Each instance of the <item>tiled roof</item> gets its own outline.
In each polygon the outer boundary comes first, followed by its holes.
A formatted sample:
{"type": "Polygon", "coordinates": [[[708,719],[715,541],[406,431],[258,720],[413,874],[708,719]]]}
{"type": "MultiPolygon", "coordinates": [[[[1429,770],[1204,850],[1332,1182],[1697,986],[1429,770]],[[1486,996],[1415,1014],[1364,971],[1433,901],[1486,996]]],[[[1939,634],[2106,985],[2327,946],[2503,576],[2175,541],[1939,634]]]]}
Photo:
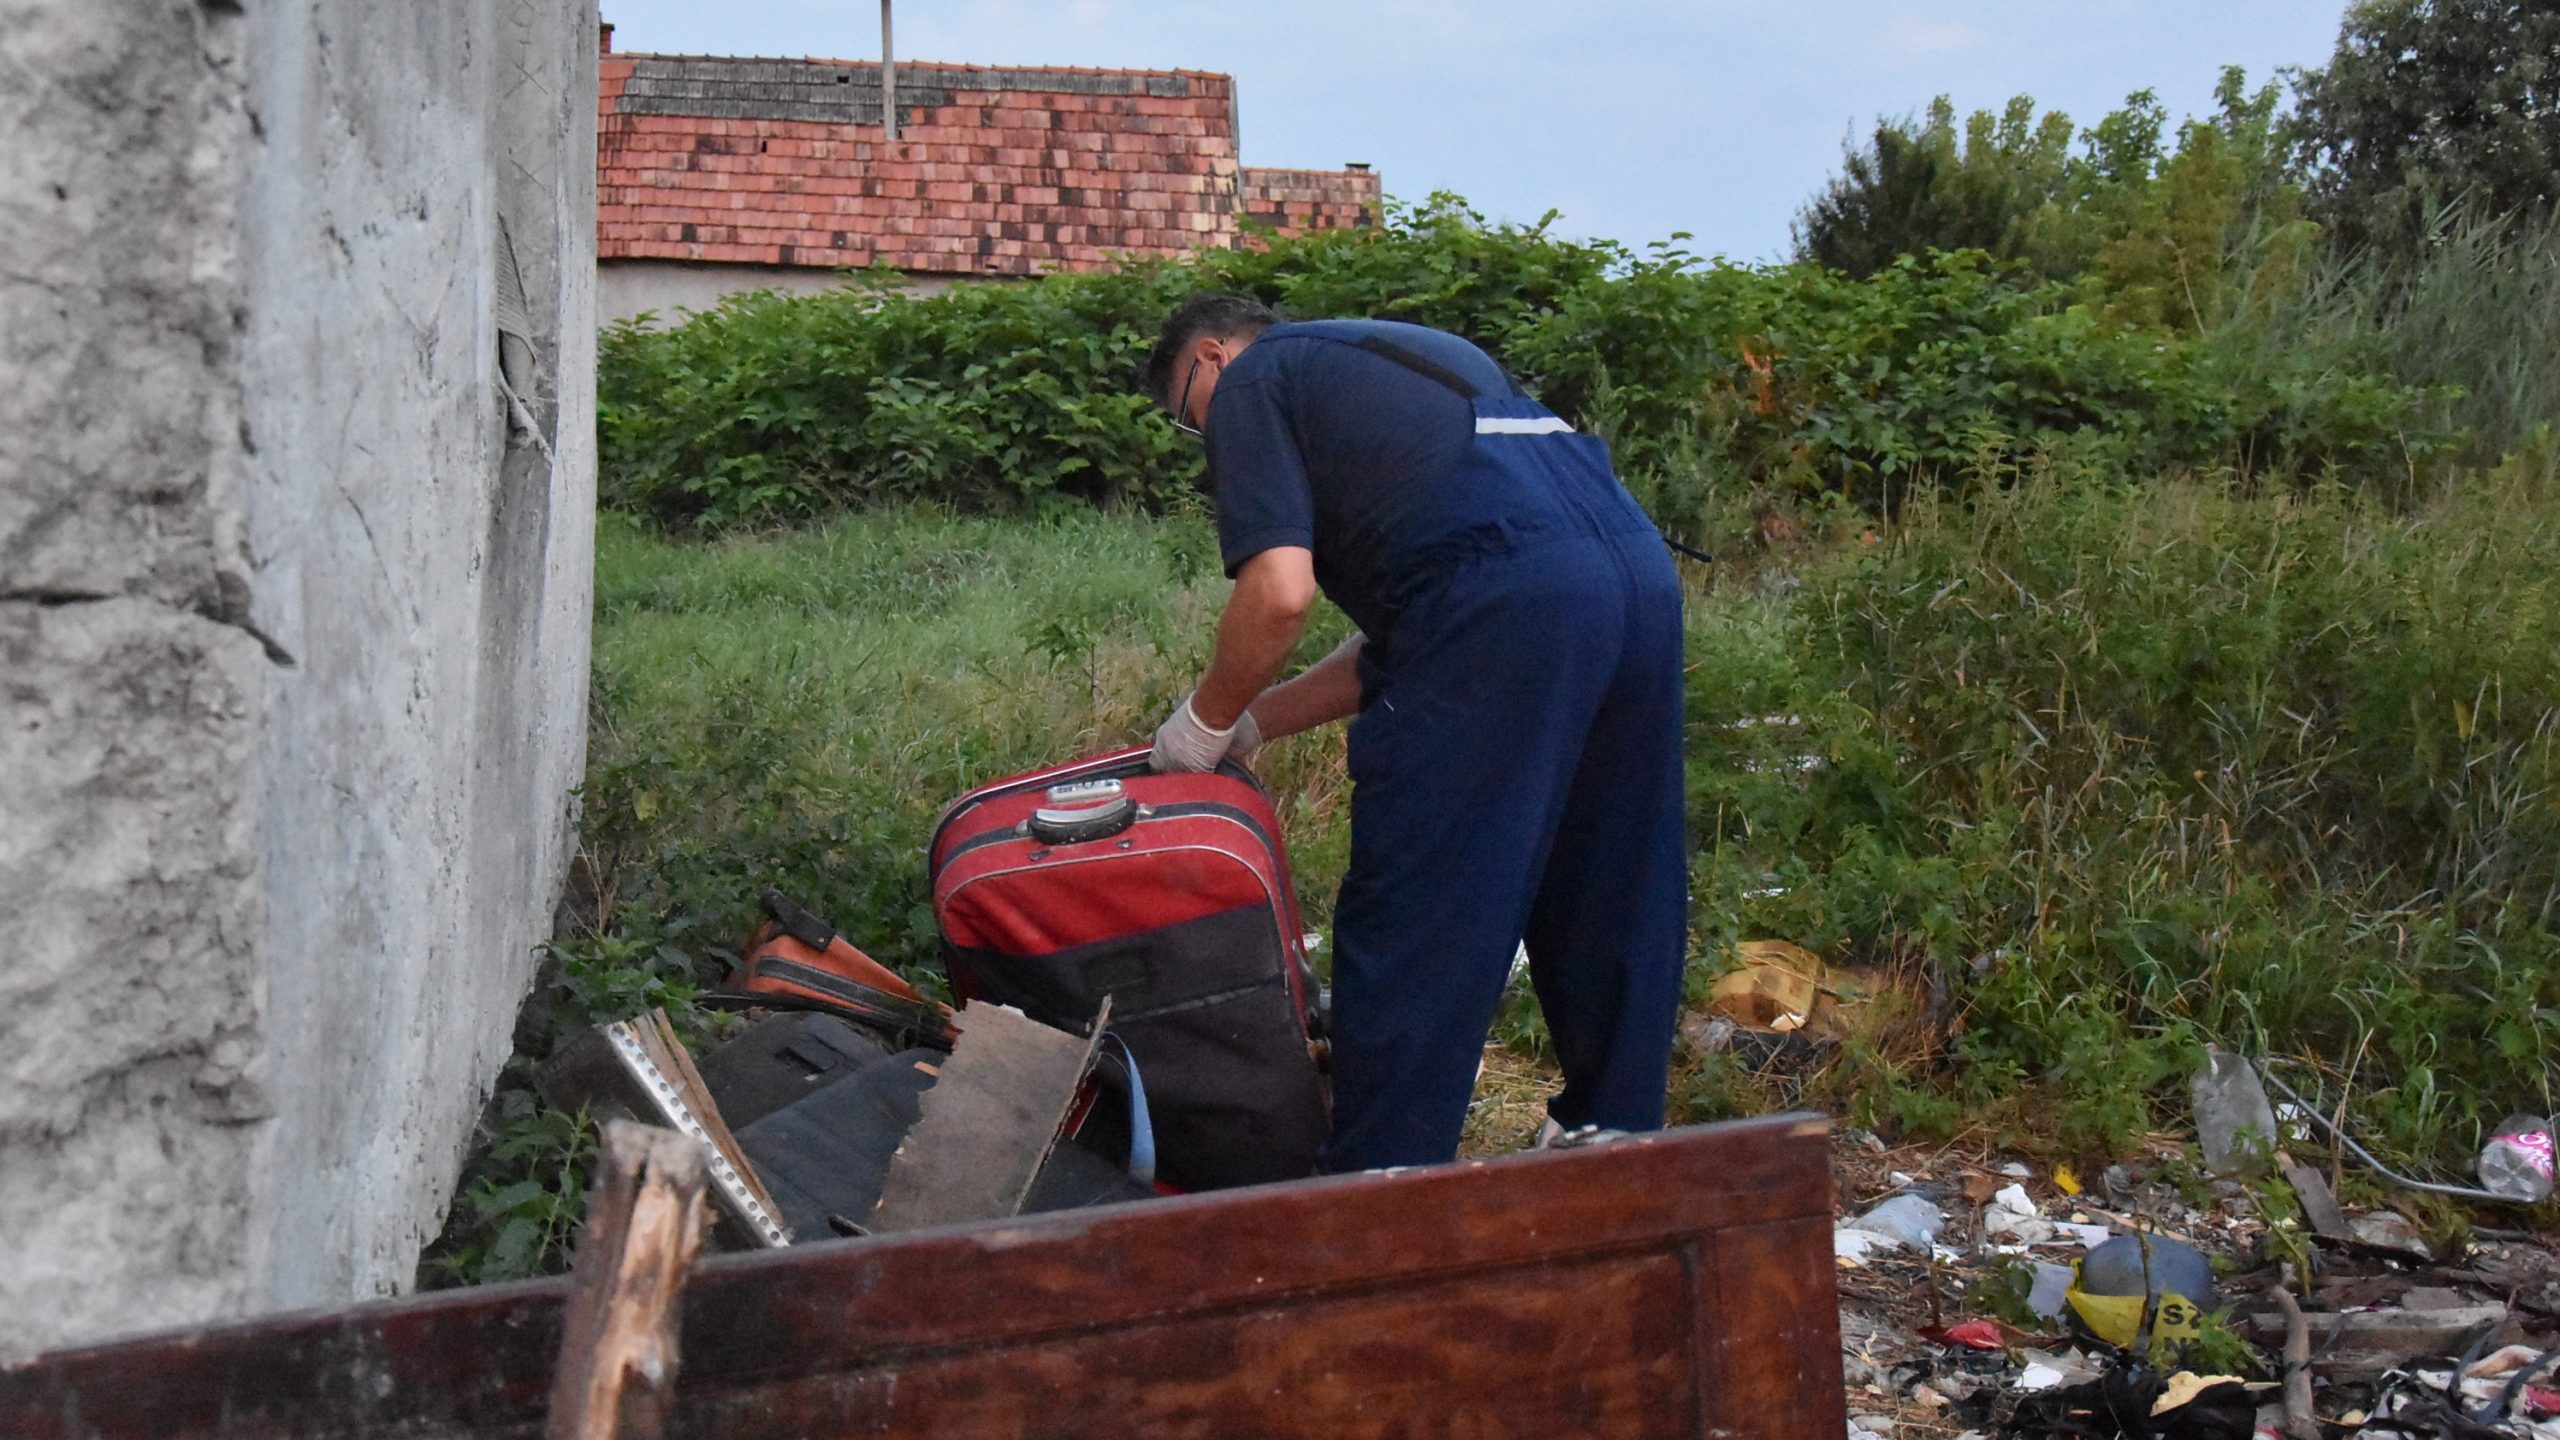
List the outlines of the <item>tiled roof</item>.
{"type": "Polygon", "coordinates": [[[1382,195],[1379,179],[1363,165],[1340,171],[1249,167],[1242,172],[1241,198],[1246,215],[1286,233],[1376,225],[1382,195]]]}
{"type": "Polygon", "coordinates": [[[941,274],[1021,274],[1102,264],[1113,252],[1172,253],[1237,242],[1239,210],[1294,229],[1374,222],[1379,180],[1366,172],[1240,171],[1236,150],[1232,79],[1215,73],[1070,69],[1011,69],[900,62],[897,68],[899,140],[885,141],[877,63],[608,53],[603,57],[599,123],[599,256],[605,260],[645,258],[817,267],[882,265],[941,274]]]}

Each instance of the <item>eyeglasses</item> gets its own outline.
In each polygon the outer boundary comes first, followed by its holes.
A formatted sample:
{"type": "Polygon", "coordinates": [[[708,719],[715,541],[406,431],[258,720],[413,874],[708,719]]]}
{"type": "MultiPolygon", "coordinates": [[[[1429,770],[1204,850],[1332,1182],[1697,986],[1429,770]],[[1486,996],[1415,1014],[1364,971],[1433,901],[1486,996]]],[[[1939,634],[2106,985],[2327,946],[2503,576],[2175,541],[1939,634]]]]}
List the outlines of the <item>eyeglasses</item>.
{"type": "Polygon", "coordinates": [[[1176,431],[1196,442],[1205,443],[1205,434],[1202,428],[1192,423],[1188,417],[1188,395],[1200,369],[1205,362],[1195,359],[1186,373],[1181,393],[1172,411],[1172,424],[1176,431]]]}

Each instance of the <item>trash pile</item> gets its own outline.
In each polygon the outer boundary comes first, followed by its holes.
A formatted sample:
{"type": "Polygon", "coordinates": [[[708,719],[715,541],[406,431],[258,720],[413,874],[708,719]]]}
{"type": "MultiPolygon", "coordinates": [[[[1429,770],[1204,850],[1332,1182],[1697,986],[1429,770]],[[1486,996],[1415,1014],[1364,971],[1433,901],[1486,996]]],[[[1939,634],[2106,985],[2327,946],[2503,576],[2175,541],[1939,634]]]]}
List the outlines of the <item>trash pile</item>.
{"type": "Polygon", "coordinates": [[[1838,1151],[1845,1214],[1834,1230],[1851,1435],[2299,1440],[2350,1433],[2477,1440],[2560,1435],[2560,1237],[2475,1226],[2461,1247],[2441,1246],[2396,1208],[2340,1204],[2338,1179],[2373,1172],[2387,1195],[2423,1189],[2518,1207],[2551,1195],[2551,1122],[2521,1115],[2500,1128],[2480,1159],[2478,1189],[2390,1174],[2272,1068],[2216,1050],[2195,1079],[2195,1145],[2166,1141],[2084,1180],[2070,1169],[1888,1146],[1871,1134],[1850,1134],[1838,1151]],[[2305,1163],[2318,1144],[2328,1166],[2305,1163]]]}
{"type": "Polygon", "coordinates": [[[772,1248],[809,1240],[864,1236],[1155,1195],[1153,1121],[1135,1060],[1112,1034],[1109,1000],[1078,1031],[1043,1023],[1014,1008],[974,1000],[954,1011],[932,1002],[787,898],[768,890],[763,905],[773,921],[757,935],[727,985],[706,998],[747,1015],[745,1028],[696,1061],[659,1010],[597,1027],[566,1044],[536,1077],[551,1104],[678,1130],[707,1146],[717,1215],[711,1242],[722,1249],[772,1248]]]}

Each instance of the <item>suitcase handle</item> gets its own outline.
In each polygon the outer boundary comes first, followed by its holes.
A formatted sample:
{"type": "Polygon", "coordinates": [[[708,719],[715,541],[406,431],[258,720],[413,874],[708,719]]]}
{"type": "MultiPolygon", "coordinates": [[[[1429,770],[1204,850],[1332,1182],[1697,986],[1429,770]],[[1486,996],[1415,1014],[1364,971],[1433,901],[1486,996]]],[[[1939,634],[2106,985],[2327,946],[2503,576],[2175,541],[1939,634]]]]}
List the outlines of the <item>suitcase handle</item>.
{"type": "Polygon", "coordinates": [[[1126,794],[1118,794],[1088,806],[1044,807],[1036,810],[1026,825],[1030,834],[1045,843],[1053,845],[1075,844],[1106,838],[1127,829],[1138,818],[1139,806],[1126,794]]]}
{"type": "Polygon", "coordinates": [[[769,887],[760,894],[760,904],[782,933],[821,953],[826,952],[838,937],[838,932],[831,926],[781,893],[778,889],[769,887]]]}

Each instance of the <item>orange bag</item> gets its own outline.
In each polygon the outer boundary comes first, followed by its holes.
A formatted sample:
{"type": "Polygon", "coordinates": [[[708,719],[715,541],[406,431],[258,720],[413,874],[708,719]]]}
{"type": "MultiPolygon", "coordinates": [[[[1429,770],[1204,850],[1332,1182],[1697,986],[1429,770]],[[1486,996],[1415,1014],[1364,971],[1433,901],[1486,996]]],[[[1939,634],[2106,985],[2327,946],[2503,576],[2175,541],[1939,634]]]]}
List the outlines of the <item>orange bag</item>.
{"type": "Polygon", "coordinates": [[[891,1035],[902,1049],[920,1044],[948,1050],[952,1040],[948,1008],[926,998],[896,972],[865,954],[824,921],[770,887],[759,898],[770,920],[757,932],[723,986],[703,995],[704,1002],[728,1008],[807,1009],[833,1014],[891,1035]]]}

